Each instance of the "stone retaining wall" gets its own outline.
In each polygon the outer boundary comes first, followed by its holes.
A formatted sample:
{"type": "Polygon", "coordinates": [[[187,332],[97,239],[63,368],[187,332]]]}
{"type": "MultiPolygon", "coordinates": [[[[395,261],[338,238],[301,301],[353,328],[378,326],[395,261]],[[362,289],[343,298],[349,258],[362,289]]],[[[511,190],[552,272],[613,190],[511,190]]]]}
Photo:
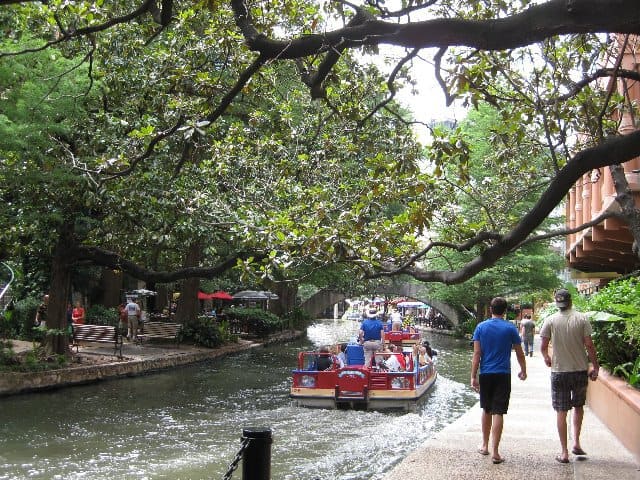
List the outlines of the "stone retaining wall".
{"type": "Polygon", "coordinates": [[[632,387],[625,381],[610,374],[601,368],[598,380],[594,382],[589,382],[587,397],[587,402],[590,408],[618,439],[635,456],[636,461],[640,462],[640,391],[632,387]]]}
{"type": "Polygon", "coordinates": [[[23,373],[13,372],[0,374],[0,396],[4,396],[35,391],[69,386],[94,382],[104,379],[138,375],[153,371],[199,362],[260,346],[264,344],[290,340],[301,336],[303,332],[282,332],[260,343],[242,341],[236,344],[229,344],[217,349],[205,349],[201,348],[189,350],[182,349],[161,349],[149,348],[137,358],[133,358],[102,364],[73,366],[55,370],[23,373]]]}

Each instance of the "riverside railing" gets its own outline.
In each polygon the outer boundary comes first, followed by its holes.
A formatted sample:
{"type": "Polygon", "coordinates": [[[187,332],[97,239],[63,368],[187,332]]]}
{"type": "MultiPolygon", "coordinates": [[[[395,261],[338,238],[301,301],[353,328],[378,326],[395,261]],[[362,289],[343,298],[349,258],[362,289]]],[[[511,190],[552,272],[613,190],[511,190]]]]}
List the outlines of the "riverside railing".
{"type": "Polygon", "coordinates": [[[10,279],[4,287],[0,292],[0,303],[1,303],[4,296],[9,289],[11,284],[14,280],[15,276],[13,271],[6,263],[2,262],[3,267],[4,266],[9,270],[10,274],[10,279]]]}

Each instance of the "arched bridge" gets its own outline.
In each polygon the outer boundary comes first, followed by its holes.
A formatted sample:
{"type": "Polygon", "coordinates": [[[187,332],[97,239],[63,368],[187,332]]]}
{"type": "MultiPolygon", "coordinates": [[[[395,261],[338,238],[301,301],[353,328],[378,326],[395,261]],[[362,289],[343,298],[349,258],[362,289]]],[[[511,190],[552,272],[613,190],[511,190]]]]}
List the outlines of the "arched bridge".
{"type": "MultiPolygon", "coordinates": [[[[391,286],[383,289],[376,290],[376,295],[383,294],[389,296],[403,296],[415,299],[423,302],[441,313],[447,318],[456,326],[466,319],[452,306],[446,303],[430,298],[425,285],[405,283],[395,283],[391,286]]],[[[327,289],[328,290],[321,290],[302,303],[301,308],[308,314],[314,318],[320,317],[330,308],[346,299],[347,295],[341,292],[327,289]]]]}

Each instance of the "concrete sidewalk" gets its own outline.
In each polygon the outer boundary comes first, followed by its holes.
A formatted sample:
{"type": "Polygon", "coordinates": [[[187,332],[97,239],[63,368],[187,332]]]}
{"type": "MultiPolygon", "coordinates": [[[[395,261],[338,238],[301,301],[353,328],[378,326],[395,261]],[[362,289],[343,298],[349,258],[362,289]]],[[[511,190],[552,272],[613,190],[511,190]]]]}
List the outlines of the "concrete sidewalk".
{"type": "MultiPolygon", "coordinates": [[[[570,456],[571,464],[560,464],[554,458],[561,451],[556,428],[556,415],[551,406],[550,381],[550,370],[544,363],[540,353],[537,349],[533,357],[527,357],[527,380],[523,382],[516,378],[519,367],[513,353],[512,358],[512,392],[509,411],[504,420],[504,429],[499,453],[506,459],[502,464],[494,465],[489,457],[476,453],[481,442],[480,411],[479,402],[463,416],[420,446],[385,476],[383,480],[455,480],[459,479],[586,480],[640,480],[639,459],[635,459],[586,406],[580,445],[589,454],[585,457],[570,456]]],[[[446,372],[439,373],[446,376],[446,372]]],[[[571,414],[568,419],[570,425],[571,414]]]]}

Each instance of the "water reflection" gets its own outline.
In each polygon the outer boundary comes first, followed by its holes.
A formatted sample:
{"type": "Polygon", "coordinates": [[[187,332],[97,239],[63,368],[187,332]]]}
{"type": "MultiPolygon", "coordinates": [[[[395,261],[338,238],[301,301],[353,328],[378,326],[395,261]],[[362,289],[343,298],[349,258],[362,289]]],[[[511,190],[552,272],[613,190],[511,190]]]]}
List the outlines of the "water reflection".
{"type": "MultiPolygon", "coordinates": [[[[222,478],[239,447],[242,429],[250,426],[269,427],[273,430],[272,478],[293,480],[316,479],[378,479],[413,448],[456,418],[475,402],[475,396],[465,385],[468,376],[470,352],[466,343],[442,336],[426,335],[438,352],[440,376],[435,387],[417,413],[392,413],[320,410],[291,407],[288,396],[290,373],[299,350],[350,339],[355,334],[357,323],[326,321],[309,327],[308,339],[256,349],[222,359],[145,376],[110,381],[51,392],[0,399],[0,479],[201,479],[222,478]]],[[[233,478],[242,478],[239,471],[233,478]]]]}

